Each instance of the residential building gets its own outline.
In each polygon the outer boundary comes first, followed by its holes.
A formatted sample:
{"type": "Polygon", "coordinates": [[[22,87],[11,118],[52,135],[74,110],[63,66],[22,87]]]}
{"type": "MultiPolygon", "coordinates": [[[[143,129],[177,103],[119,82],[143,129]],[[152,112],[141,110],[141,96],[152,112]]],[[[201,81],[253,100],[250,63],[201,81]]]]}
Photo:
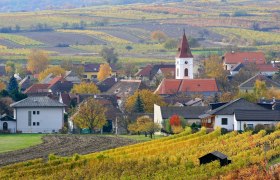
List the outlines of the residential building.
{"type": "Polygon", "coordinates": [[[200,115],[201,121],[202,126],[204,126],[208,128],[214,128],[219,127],[224,128],[228,130],[238,130],[237,124],[235,122],[235,111],[240,109],[245,110],[251,110],[258,111],[267,110],[267,109],[261,106],[254,103],[249,102],[242,98],[240,98],[233,101],[231,101],[225,104],[223,103],[218,103],[218,106],[211,106],[215,108],[213,108],[204,114],[200,115]]]}
{"type": "Polygon", "coordinates": [[[59,132],[59,130],[63,128],[64,124],[64,114],[66,105],[63,104],[50,98],[45,96],[41,97],[29,97],[20,101],[14,103],[10,105],[14,110],[14,119],[16,119],[16,130],[23,133],[50,133],[59,132]]]}
{"type": "MultiPolygon", "coordinates": [[[[94,63],[96,64],[85,64],[84,67],[83,79],[90,80],[95,80],[97,79],[97,75],[99,71],[100,65],[102,64],[98,63],[94,63]]],[[[110,65],[112,73],[110,76],[116,75],[116,69],[115,65],[111,64],[110,65]]]]}
{"type": "Polygon", "coordinates": [[[223,61],[224,69],[226,70],[230,70],[235,66],[240,63],[246,64],[251,63],[253,63],[257,65],[262,64],[266,64],[266,61],[265,56],[263,52],[237,52],[231,51],[233,52],[227,52],[223,57],[223,61]]]}
{"type": "Polygon", "coordinates": [[[168,106],[162,107],[155,104],[154,105],[154,122],[159,124],[162,125],[164,124],[164,121],[170,119],[171,116],[176,115],[177,115],[183,118],[187,121],[188,124],[193,124],[193,123],[197,124],[201,124],[201,119],[200,121],[199,115],[200,115],[206,112],[210,108],[207,106],[185,106],[181,107],[175,106],[168,106]]]}
{"type": "Polygon", "coordinates": [[[277,89],[280,89],[280,84],[274,81],[270,78],[265,75],[261,74],[257,74],[239,85],[239,88],[240,92],[253,92],[255,84],[257,80],[265,82],[267,88],[271,88],[273,87],[277,89]]]}

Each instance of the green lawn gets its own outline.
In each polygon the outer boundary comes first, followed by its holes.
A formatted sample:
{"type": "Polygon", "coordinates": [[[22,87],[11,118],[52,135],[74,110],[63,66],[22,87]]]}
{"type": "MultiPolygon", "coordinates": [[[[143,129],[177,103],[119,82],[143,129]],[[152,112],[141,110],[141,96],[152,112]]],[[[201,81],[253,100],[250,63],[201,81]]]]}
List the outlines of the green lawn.
{"type": "Polygon", "coordinates": [[[35,145],[42,143],[42,139],[40,138],[44,135],[40,134],[11,134],[7,135],[0,135],[0,153],[22,149],[35,145]]]}
{"type": "Polygon", "coordinates": [[[148,141],[161,138],[165,136],[162,135],[159,135],[153,136],[152,140],[149,136],[145,137],[145,135],[119,135],[120,137],[127,138],[139,141],[144,141],[142,142],[147,141],[148,141]]]}

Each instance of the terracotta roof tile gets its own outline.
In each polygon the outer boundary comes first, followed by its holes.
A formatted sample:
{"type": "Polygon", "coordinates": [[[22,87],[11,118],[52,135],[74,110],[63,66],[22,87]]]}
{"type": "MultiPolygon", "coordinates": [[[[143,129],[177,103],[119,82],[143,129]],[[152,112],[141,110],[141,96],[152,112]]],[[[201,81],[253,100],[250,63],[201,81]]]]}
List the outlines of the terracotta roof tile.
{"type": "Polygon", "coordinates": [[[224,55],[225,63],[228,64],[248,63],[265,64],[266,62],[265,56],[263,52],[229,52],[224,55]]]}
{"type": "Polygon", "coordinates": [[[218,89],[217,84],[215,79],[185,79],[181,80],[173,79],[164,79],[156,91],[156,93],[161,94],[170,94],[190,92],[218,92],[218,89]]]}
{"type": "Polygon", "coordinates": [[[274,66],[271,64],[259,64],[257,65],[256,65],[258,70],[261,72],[274,72],[278,71],[278,67],[274,66]]]}
{"type": "Polygon", "coordinates": [[[27,89],[26,89],[24,93],[26,94],[35,93],[44,93],[48,92],[48,90],[49,84],[33,84],[32,86],[27,89]]]}
{"type": "Polygon", "coordinates": [[[150,76],[151,71],[153,67],[153,65],[149,64],[142,69],[142,70],[137,73],[137,76],[145,76],[143,77],[147,76],[150,76]]]}

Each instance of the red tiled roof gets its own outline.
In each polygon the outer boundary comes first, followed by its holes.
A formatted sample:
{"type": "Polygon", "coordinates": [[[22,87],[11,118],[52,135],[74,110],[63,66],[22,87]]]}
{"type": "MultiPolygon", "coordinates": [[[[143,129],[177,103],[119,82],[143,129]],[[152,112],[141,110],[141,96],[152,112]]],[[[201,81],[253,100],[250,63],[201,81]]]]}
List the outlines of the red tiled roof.
{"type": "Polygon", "coordinates": [[[142,76],[147,77],[145,76],[150,76],[151,71],[153,67],[153,65],[149,64],[147,66],[143,68],[140,72],[137,73],[137,76],[142,76]]]}
{"type": "Polygon", "coordinates": [[[33,93],[43,93],[48,92],[48,90],[49,84],[34,84],[31,86],[27,89],[26,89],[24,93],[26,94],[33,93]]]}
{"type": "Polygon", "coordinates": [[[230,64],[247,63],[252,63],[261,64],[265,64],[266,62],[265,56],[263,52],[229,52],[224,55],[225,63],[226,64],[230,64]]]}
{"type": "Polygon", "coordinates": [[[215,79],[185,79],[181,80],[173,79],[164,79],[161,83],[156,91],[156,93],[161,94],[170,94],[190,92],[218,92],[218,89],[217,84],[215,79]]]}
{"type": "Polygon", "coordinates": [[[193,56],[190,49],[187,38],[186,39],[185,31],[184,31],[182,40],[181,41],[180,45],[178,49],[178,52],[176,57],[179,58],[192,58],[193,56]]]}
{"type": "Polygon", "coordinates": [[[59,76],[58,76],[54,78],[49,82],[49,88],[50,88],[55,84],[63,79],[63,77],[59,76]]]}
{"type": "Polygon", "coordinates": [[[274,72],[278,71],[278,70],[277,66],[273,66],[273,64],[260,64],[256,65],[258,70],[261,72],[274,72]]]}

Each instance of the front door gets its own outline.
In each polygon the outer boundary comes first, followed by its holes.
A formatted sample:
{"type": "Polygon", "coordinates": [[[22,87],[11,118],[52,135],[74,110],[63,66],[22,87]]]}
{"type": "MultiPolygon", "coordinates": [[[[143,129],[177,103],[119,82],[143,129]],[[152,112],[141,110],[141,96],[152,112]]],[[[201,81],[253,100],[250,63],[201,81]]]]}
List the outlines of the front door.
{"type": "Polygon", "coordinates": [[[3,124],[3,130],[6,131],[8,130],[8,124],[9,123],[5,122],[3,124]]]}

